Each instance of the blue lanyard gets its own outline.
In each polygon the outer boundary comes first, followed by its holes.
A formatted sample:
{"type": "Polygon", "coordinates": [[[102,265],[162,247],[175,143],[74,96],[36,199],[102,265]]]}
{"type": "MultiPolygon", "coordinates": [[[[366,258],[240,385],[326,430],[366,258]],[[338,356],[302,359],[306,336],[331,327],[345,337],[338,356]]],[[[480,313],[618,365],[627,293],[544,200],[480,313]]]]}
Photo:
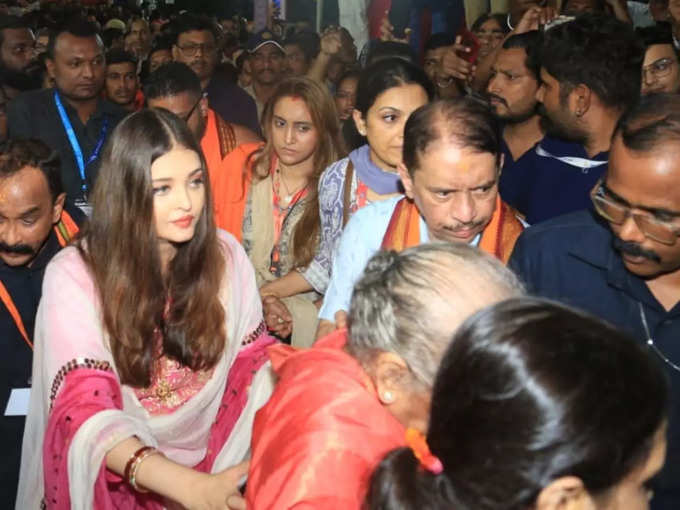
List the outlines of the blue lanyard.
{"type": "Polygon", "coordinates": [[[87,184],[85,170],[89,165],[97,159],[106,138],[108,127],[108,116],[104,117],[100,134],[94,150],[86,162],[84,160],[82,151],[69,118],[64,108],[57,90],[55,88],[54,95],[55,102],[64,128],[75,156],[81,179],[81,188],[85,196],[87,192],[87,184]]]}

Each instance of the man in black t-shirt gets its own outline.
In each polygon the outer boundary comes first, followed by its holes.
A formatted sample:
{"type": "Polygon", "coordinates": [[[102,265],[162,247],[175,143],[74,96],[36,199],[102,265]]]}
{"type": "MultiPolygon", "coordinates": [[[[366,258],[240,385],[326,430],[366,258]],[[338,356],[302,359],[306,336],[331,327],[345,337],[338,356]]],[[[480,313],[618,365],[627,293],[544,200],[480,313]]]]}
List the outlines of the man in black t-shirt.
{"type": "Polygon", "coordinates": [[[0,465],[0,499],[3,508],[13,508],[17,488],[21,448],[27,401],[26,397],[31,384],[32,348],[35,318],[41,294],[42,281],[46,265],[66,242],[76,234],[83,216],[77,208],[64,210],[65,194],[62,190],[58,156],[39,140],[13,140],[0,151],[0,409],[0,449],[3,453],[3,461],[0,465]]]}

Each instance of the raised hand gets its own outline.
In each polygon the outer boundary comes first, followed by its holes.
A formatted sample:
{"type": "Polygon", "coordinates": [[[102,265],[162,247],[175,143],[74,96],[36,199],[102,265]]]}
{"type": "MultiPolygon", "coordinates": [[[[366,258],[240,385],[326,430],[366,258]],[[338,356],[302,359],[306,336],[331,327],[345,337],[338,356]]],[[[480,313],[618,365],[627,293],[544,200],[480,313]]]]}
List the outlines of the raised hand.
{"type": "Polygon", "coordinates": [[[342,42],[339,29],[332,27],[328,27],[323,33],[320,40],[320,51],[327,55],[336,55],[340,50],[342,46],[342,42]]]}
{"type": "Polygon", "coordinates": [[[454,45],[448,47],[444,53],[440,65],[441,77],[452,77],[467,82],[471,81],[474,76],[476,66],[460,56],[461,53],[467,53],[471,50],[468,47],[461,44],[461,37],[458,35],[454,45]]]}
{"type": "Polygon", "coordinates": [[[405,38],[397,38],[394,34],[394,26],[390,23],[389,18],[389,12],[387,9],[380,26],[380,37],[379,37],[381,41],[391,41],[395,42],[408,43],[410,38],[411,32],[411,28],[407,28],[404,30],[405,38]]]}

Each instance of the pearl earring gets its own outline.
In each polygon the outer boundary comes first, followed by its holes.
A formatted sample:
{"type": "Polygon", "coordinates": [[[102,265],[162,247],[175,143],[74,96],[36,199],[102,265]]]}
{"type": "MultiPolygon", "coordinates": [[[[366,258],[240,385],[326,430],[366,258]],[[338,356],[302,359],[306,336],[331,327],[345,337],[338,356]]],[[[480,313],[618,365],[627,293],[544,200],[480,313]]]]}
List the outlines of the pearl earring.
{"type": "Polygon", "coordinates": [[[382,399],[384,403],[392,403],[394,399],[393,393],[389,391],[385,391],[382,395],[382,399]]]}

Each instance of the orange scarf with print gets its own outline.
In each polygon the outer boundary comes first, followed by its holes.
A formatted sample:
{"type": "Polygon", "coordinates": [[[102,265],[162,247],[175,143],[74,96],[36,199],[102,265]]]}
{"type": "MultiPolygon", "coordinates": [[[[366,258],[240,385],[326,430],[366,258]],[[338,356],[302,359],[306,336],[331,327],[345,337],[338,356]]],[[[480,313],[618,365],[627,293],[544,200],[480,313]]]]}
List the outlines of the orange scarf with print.
{"type": "MultiPolygon", "coordinates": [[[[499,259],[504,263],[508,261],[517,239],[523,230],[523,226],[517,217],[516,211],[502,201],[499,195],[496,200],[496,207],[489,223],[484,230],[479,245],[479,249],[499,259]]],[[[420,214],[414,202],[404,196],[396,205],[384,236],[381,247],[382,249],[399,251],[420,244],[420,214]]]]}

